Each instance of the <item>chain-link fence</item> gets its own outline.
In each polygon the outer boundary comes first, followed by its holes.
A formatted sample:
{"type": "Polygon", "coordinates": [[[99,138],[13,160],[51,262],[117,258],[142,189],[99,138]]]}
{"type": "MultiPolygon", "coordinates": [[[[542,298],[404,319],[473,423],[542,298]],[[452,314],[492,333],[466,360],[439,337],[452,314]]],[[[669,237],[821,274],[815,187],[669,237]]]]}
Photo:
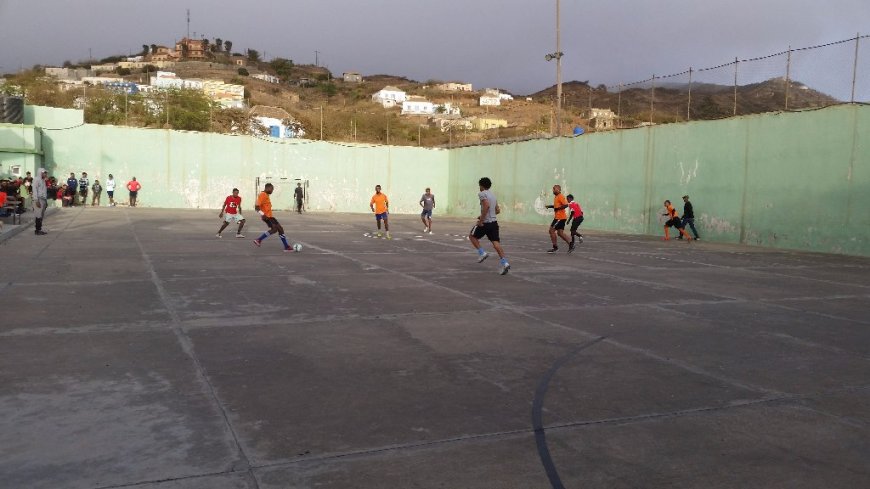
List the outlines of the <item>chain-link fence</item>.
{"type": "Polygon", "coordinates": [[[608,107],[616,116],[615,128],[624,128],[656,123],[720,118],[757,113],[818,108],[845,103],[870,103],[870,35],[857,35],[852,38],[822,45],[800,48],[790,48],[781,52],[749,59],[740,59],[707,68],[688,68],[681,72],[665,75],[654,74],[644,80],[607,86],[607,93],[597,97],[603,107],[608,107]]]}

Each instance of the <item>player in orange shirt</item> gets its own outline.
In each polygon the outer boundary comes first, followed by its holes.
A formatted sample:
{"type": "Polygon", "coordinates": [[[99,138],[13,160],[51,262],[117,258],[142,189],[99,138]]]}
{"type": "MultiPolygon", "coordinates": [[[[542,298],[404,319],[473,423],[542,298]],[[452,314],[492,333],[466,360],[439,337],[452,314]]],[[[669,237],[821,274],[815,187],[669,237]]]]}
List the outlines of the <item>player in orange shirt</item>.
{"type": "Polygon", "coordinates": [[[554,204],[545,206],[554,210],[554,218],[549,228],[549,232],[552,243],[552,249],[547,253],[554,253],[558,251],[557,240],[557,235],[569,245],[569,251],[573,250],[573,246],[571,242],[567,237],[564,232],[567,219],[567,209],[569,205],[566,197],[562,194],[560,185],[554,185],[552,191],[554,195],[554,204]]]}
{"type": "Polygon", "coordinates": [[[685,232],[682,222],[670,200],[665,200],[664,205],[666,212],[662,215],[667,217],[668,220],[664,223],[664,236],[663,240],[669,240],[669,227],[673,226],[679,231],[680,235],[684,237],[687,241],[691,241],[692,238],[685,232]]]}
{"type": "Polygon", "coordinates": [[[370,208],[375,214],[378,229],[377,233],[377,237],[381,237],[381,220],[383,220],[387,239],[391,239],[388,221],[388,212],[389,202],[386,194],[382,193],[380,185],[376,185],[375,192],[370,201],[370,208]]]}
{"type": "Polygon", "coordinates": [[[259,194],[255,205],[255,209],[262,219],[269,227],[268,232],[264,232],[261,236],[253,241],[254,245],[261,246],[261,242],[273,234],[278,233],[281,240],[284,246],[284,251],[289,252],[294,250],[289,245],[282,226],[273,215],[270,197],[274,189],[272,183],[267,183],[264,188],[264,191],[259,194]]]}

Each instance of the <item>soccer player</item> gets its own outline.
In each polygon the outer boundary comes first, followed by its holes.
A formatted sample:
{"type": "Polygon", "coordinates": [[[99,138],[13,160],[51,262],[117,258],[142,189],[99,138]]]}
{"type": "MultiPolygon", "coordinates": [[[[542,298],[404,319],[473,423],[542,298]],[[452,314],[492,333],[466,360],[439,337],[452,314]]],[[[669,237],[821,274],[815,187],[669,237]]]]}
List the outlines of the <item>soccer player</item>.
{"type": "MultiPolygon", "coordinates": [[[[682,218],[682,225],[684,230],[685,230],[687,223],[691,230],[694,236],[693,239],[697,241],[700,239],[697,231],[694,225],[694,218],[693,207],[690,201],[688,195],[684,195],[682,198],[684,202],[684,212],[682,218]]],[[[678,239],[682,239],[681,235],[678,239]]]]}
{"type": "Polygon", "coordinates": [[[141,185],[134,176],[130,182],[128,182],[126,186],[129,192],[129,207],[136,207],[138,195],[138,191],[141,189],[141,185]]]}
{"type": "Polygon", "coordinates": [[[423,209],[421,213],[421,219],[424,224],[424,231],[422,232],[432,234],[432,212],[435,206],[435,199],[434,194],[432,194],[430,188],[426,188],[424,194],[422,195],[419,203],[423,209]]]}
{"type": "Polygon", "coordinates": [[[264,191],[259,194],[255,205],[255,209],[265,223],[269,226],[269,230],[253,241],[254,245],[261,246],[261,242],[273,234],[278,233],[284,247],[284,252],[289,252],[293,250],[288,243],[282,226],[272,214],[272,209],[270,197],[274,189],[272,183],[267,183],[264,188],[264,191]]]}
{"type": "Polygon", "coordinates": [[[484,177],[479,180],[479,190],[478,196],[480,203],[481,211],[476,223],[469,235],[469,239],[476,250],[478,254],[478,263],[482,262],[490,255],[482,249],[479,240],[485,236],[489,239],[493,247],[500,257],[500,274],[503,275],[507,274],[511,267],[506,258],[503,250],[500,244],[499,228],[496,216],[501,212],[495,194],[490,190],[492,183],[488,177],[484,177]]]}
{"type": "Polygon", "coordinates": [[[246,238],[241,233],[245,223],[245,219],[241,213],[241,203],[242,199],[239,195],[239,189],[233,187],[231,195],[227,196],[218,217],[224,218],[224,222],[216,235],[217,238],[222,238],[222,232],[230,223],[239,223],[235,238],[246,238]]]}
{"type": "Polygon", "coordinates": [[[380,185],[376,185],[375,192],[370,201],[370,208],[375,215],[378,230],[377,233],[377,237],[382,237],[381,231],[381,220],[383,220],[387,239],[391,239],[388,221],[388,214],[389,202],[386,194],[382,193],[380,185]]]}
{"type": "Polygon", "coordinates": [[[554,218],[549,228],[549,233],[552,243],[552,249],[548,250],[548,253],[554,253],[558,251],[557,240],[557,235],[569,245],[569,252],[573,250],[573,245],[564,234],[564,230],[567,219],[567,214],[566,210],[569,206],[566,197],[562,194],[560,185],[554,185],[552,191],[554,195],[554,204],[545,206],[554,210],[554,218]]]}
{"type": "Polygon", "coordinates": [[[569,194],[567,197],[568,204],[571,211],[567,222],[571,224],[571,242],[569,246],[569,253],[573,252],[575,245],[575,238],[579,238],[579,242],[583,243],[583,236],[576,231],[584,220],[582,208],[580,207],[579,203],[575,201],[573,195],[569,194]]]}
{"type": "Polygon", "coordinates": [[[297,183],[297,187],[294,190],[294,195],[297,209],[297,213],[302,213],[304,201],[304,191],[301,183],[297,183]]]}
{"type": "Polygon", "coordinates": [[[683,228],[683,224],[670,200],[665,200],[664,205],[666,212],[662,215],[667,217],[668,219],[664,224],[664,236],[663,240],[669,240],[669,228],[672,226],[678,230],[681,236],[685,237],[689,242],[691,239],[683,228]]]}

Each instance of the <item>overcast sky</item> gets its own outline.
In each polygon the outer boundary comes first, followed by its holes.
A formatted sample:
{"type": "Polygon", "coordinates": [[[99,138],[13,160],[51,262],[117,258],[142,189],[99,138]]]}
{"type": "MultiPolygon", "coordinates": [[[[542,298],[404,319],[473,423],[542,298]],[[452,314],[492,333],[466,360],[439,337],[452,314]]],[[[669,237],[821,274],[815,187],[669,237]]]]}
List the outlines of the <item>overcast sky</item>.
{"type": "MultiPolygon", "coordinates": [[[[555,50],[556,0],[332,0],[233,2],[217,0],[0,0],[0,72],[13,72],[36,64],[59,65],[65,60],[87,59],[90,49],[94,58],[140,52],[142,44],[172,44],[187,33],[186,8],[191,9],[190,34],[233,41],[234,52],[254,48],[269,59],[280,55],[299,64],[314,63],[316,50],[319,63],[338,75],[345,71],[399,75],[420,81],[434,79],[472,82],[475,88],[500,87],[517,94],[529,94],[555,84],[555,65],[543,57],[555,50]]],[[[857,33],[870,34],[870,0],[596,0],[561,0],[561,32],[564,80],[588,80],[595,84],[627,83],[659,75],[707,67],[781,51],[851,38],[857,33]]],[[[833,71],[850,82],[854,43],[832,52],[835,66],[803,64],[804,71],[833,71]]],[[[784,75],[781,61],[754,65],[755,76],[770,78],[784,75]]],[[[870,74],[870,56],[862,56],[862,72],[870,74]]],[[[870,39],[865,39],[862,54],[870,54],[870,39]]]]}

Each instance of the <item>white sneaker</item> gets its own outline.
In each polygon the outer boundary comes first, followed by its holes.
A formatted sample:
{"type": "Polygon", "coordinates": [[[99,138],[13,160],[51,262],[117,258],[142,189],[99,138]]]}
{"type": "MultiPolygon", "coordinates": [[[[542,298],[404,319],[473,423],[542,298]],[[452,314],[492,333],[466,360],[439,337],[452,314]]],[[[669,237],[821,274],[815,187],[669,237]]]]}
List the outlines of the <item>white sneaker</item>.
{"type": "Polygon", "coordinates": [[[480,255],[479,256],[477,262],[480,263],[481,263],[488,258],[489,254],[490,253],[484,252],[484,254],[480,255]]]}
{"type": "Polygon", "coordinates": [[[238,233],[234,236],[237,238],[245,238],[245,235],[238,233]]]}
{"type": "Polygon", "coordinates": [[[222,236],[219,232],[217,235],[216,233],[216,238],[222,238],[222,236]]]}
{"type": "Polygon", "coordinates": [[[377,232],[376,236],[379,238],[383,237],[382,236],[382,233],[381,232],[377,232]]]}
{"type": "Polygon", "coordinates": [[[500,271],[500,275],[505,275],[509,272],[510,268],[511,268],[509,263],[504,263],[506,264],[503,264],[501,269],[500,271]]]}
{"type": "Polygon", "coordinates": [[[434,234],[432,230],[430,229],[428,232],[428,234],[434,234]]]}
{"type": "Polygon", "coordinates": [[[424,227],[423,232],[424,233],[425,233],[429,232],[429,228],[428,227],[424,227]]]}
{"type": "Polygon", "coordinates": [[[387,232],[386,235],[386,239],[391,240],[392,238],[389,232],[387,232]]]}

